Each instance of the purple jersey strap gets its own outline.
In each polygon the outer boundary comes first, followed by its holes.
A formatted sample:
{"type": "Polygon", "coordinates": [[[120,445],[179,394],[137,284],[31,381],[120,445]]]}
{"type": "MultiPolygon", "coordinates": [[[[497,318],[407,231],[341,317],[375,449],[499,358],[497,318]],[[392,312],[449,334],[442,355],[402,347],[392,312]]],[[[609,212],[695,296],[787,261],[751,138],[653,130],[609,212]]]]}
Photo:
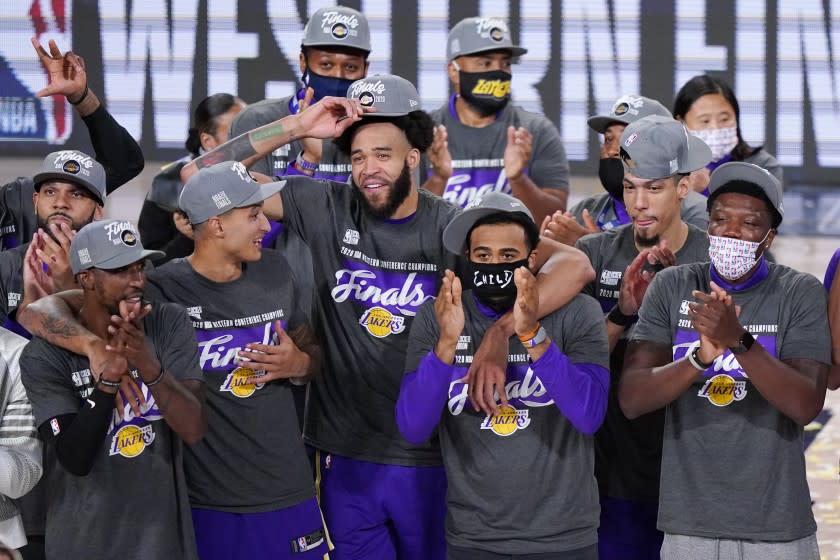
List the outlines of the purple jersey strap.
{"type": "Polygon", "coordinates": [[[609,371],[602,366],[588,363],[574,363],[558,349],[553,341],[549,348],[531,367],[558,408],[577,430],[588,435],[594,434],[602,424],[607,406],[609,379],[609,371]]]}
{"type": "Polygon", "coordinates": [[[408,442],[417,445],[428,441],[441,418],[441,414],[447,400],[448,389],[455,369],[453,365],[443,363],[431,349],[420,363],[417,370],[408,373],[404,376],[396,406],[396,418],[399,431],[408,442]]]}

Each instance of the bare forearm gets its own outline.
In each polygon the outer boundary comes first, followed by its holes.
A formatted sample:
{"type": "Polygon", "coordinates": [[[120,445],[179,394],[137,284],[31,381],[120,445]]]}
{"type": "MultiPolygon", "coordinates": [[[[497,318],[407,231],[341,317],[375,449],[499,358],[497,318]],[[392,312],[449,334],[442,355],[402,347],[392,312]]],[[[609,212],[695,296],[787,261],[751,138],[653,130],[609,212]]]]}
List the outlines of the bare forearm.
{"type": "Polygon", "coordinates": [[[182,181],[199,170],[223,161],[240,161],[247,167],[269,154],[276,149],[301,137],[297,115],[291,115],[252,130],[236,137],[195,159],[184,167],[181,172],[182,181]]]}
{"type": "Polygon", "coordinates": [[[101,105],[100,101],[92,90],[88,89],[88,93],[80,103],[74,107],[81,117],[85,117],[95,112],[101,105]]]}
{"type": "Polygon", "coordinates": [[[622,411],[628,419],[633,419],[666,406],[678,398],[689,389],[698,376],[698,370],[689,363],[686,357],[679,360],[660,367],[646,368],[625,368],[619,383],[619,403],[622,411]]]}
{"type": "Polygon", "coordinates": [[[568,246],[542,238],[538,250],[555,250],[541,268],[537,276],[537,282],[539,293],[538,317],[543,317],[558,309],[567,303],[579,293],[587,283],[594,279],[595,273],[589,260],[583,252],[573,247],[568,246]]]}
{"type": "Polygon", "coordinates": [[[51,343],[81,355],[86,355],[92,344],[102,343],[100,338],[81,325],[75,316],[74,309],[80,306],[79,298],[81,294],[75,291],[71,291],[42,298],[27,306],[18,313],[17,319],[19,323],[31,333],[44,339],[51,343]]]}
{"type": "MultiPolygon", "coordinates": [[[[199,441],[207,431],[207,420],[202,398],[197,397],[204,389],[203,384],[196,381],[189,382],[195,384],[192,391],[167,371],[165,371],[159,383],[154,384],[150,389],[160,411],[170,428],[175,432],[188,444],[193,444],[199,441]]],[[[155,368],[151,365],[141,370],[137,368],[142,380],[146,383],[152,382],[163,372],[159,365],[155,368]],[[156,369],[156,373],[149,373],[156,369]]]]}
{"type": "Polygon", "coordinates": [[[536,185],[531,178],[522,173],[518,178],[510,180],[509,182],[513,195],[524,203],[530,209],[537,224],[541,224],[546,215],[550,215],[557,211],[565,212],[567,204],[568,193],[559,189],[549,188],[543,189],[536,185]]]}
{"type": "Polygon", "coordinates": [[[619,340],[623,337],[626,331],[625,327],[618,325],[605,318],[605,322],[609,345],[609,352],[612,353],[619,340]]]}
{"type": "Polygon", "coordinates": [[[443,196],[447,184],[447,180],[435,174],[432,174],[421,187],[426,190],[438,196],[443,196]]]}
{"type": "Polygon", "coordinates": [[[814,419],[823,408],[825,398],[826,380],[829,366],[813,363],[817,370],[814,376],[804,374],[791,365],[781,361],[771,355],[759,344],[754,344],[750,350],[737,356],[738,362],[749,377],[750,381],[766,400],[781,412],[797,423],[804,426],[814,419]]]}

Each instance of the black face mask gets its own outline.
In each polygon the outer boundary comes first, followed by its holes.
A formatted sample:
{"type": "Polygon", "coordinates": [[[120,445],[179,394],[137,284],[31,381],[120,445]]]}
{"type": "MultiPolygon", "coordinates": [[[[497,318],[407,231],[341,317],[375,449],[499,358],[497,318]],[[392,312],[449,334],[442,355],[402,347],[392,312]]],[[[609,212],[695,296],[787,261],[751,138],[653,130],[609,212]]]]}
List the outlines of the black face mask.
{"type": "Polygon", "coordinates": [[[624,167],[620,159],[616,158],[605,158],[599,160],[599,166],[598,175],[604,189],[611,195],[619,201],[623,201],[623,187],[624,167]]]}
{"type": "Polygon", "coordinates": [[[469,73],[459,69],[460,93],[461,97],[472,107],[484,116],[489,116],[497,113],[505,108],[510,99],[511,74],[501,70],[483,72],[469,73]]]}
{"type": "Polygon", "coordinates": [[[497,311],[504,311],[513,306],[517,295],[517,290],[514,280],[514,271],[521,266],[528,266],[528,258],[519,261],[493,264],[466,261],[465,266],[466,271],[465,288],[472,289],[481,303],[497,311]]]}

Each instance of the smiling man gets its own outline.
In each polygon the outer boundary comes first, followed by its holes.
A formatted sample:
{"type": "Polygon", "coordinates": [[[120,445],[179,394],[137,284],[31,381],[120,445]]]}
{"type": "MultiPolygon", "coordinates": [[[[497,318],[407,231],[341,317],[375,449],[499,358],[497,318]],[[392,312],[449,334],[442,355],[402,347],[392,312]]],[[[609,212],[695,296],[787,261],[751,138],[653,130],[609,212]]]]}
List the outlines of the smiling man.
{"type": "Polygon", "coordinates": [[[660,556],[665,560],[689,558],[700,560],[745,558],[818,560],[819,556],[803,454],[803,427],[819,414],[825,398],[827,370],[831,361],[825,293],[817,278],[768,261],[766,257],[783,217],[781,184],[768,171],[743,161],[722,164],[711,175],[709,204],[710,262],[669,268],[658,273],[647,290],[627,351],[618,395],[621,408],[630,419],[666,406],[661,473],[658,528],[666,533],[660,556]]]}
{"type": "Polygon", "coordinates": [[[142,300],[146,286],[145,259],[159,252],[144,250],[131,223],[115,220],[94,221],[78,231],[71,244],[72,269],[81,288],[78,324],[110,345],[113,358],[110,366],[94,378],[88,359],[37,337],[25,347],[20,360],[23,384],[31,401],[38,429],[56,462],[48,467],[45,478],[47,504],[46,557],[113,559],[129,548],[143,557],[197,559],[182,465],[182,440],[192,445],[202,438],[207,427],[203,394],[204,389],[195,338],[187,316],[178,306],[163,304],[144,307],[142,300]],[[138,415],[127,406],[115,409],[115,397],[122,376],[130,371],[146,400],[138,415]],[[130,522],[115,523],[128,510],[130,522]],[[155,537],[137,539],[138,531],[155,537]]]}

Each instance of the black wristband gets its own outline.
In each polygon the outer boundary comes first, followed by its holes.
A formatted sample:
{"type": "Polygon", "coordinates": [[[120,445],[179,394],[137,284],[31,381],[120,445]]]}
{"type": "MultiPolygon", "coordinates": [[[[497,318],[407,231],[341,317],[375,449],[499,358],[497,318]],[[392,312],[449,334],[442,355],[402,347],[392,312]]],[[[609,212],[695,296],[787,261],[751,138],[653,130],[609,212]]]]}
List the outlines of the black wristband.
{"type": "Polygon", "coordinates": [[[88,94],[89,90],[87,82],[86,82],[84,90],[82,96],[76,101],[71,101],[68,97],[67,100],[70,104],[74,106],[78,105],[83,102],[86,98],[88,94]]]}
{"type": "Polygon", "coordinates": [[[616,304],[607,316],[608,320],[613,323],[622,327],[626,327],[636,321],[638,315],[626,315],[621,312],[619,304],[616,304]]]}
{"type": "Polygon", "coordinates": [[[154,386],[161,382],[165,374],[165,370],[162,366],[159,374],[155,379],[150,382],[145,382],[144,380],[144,384],[147,386],[146,387],[150,388],[154,386]]]}

